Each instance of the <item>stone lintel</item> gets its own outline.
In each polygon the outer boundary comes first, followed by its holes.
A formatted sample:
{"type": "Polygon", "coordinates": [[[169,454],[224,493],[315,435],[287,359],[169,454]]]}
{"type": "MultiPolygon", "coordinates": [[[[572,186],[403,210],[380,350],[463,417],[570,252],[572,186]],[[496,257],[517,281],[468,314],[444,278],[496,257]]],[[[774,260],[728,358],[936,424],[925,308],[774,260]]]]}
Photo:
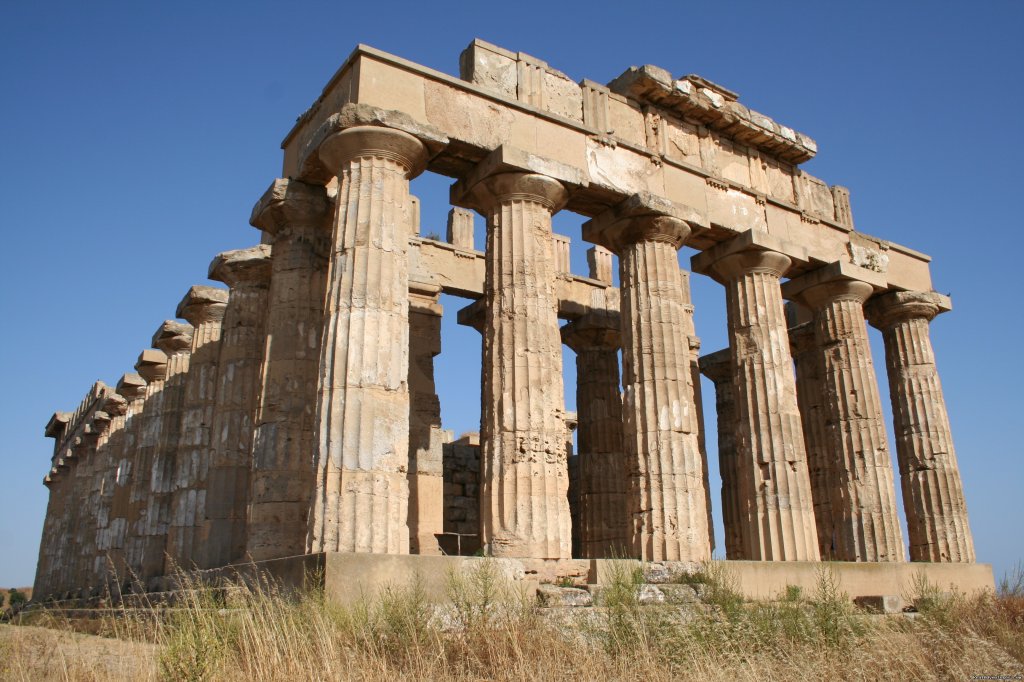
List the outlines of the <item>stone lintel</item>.
{"type": "Polygon", "coordinates": [[[675,229],[678,234],[671,236],[677,241],[676,248],[681,247],[683,242],[693,233],[707,228],[709,224],[707,215],[696,209],[647,192],[635,193],[582,225],[583,239],[617,252],[624,245],[639,240],[636,227],[641,224],[643,218],[670,218],[684,224],[675,229]]]}
{"type": "Polygon", "coordinates": [[[792,262],[792,267],[809,264],[809,258],[805,248],[760,230],[748,230],[725,242],[691,257],[691,267],[694,272],[710,276],[720,283],[724,283],[721,276],[714,267],[716,263],[729,256],[749,251],[763,251],[777,253],[787,256],[792,262]]]}
{"type": "Polygon", "coordinates": [[[194,330],[191,324],[178,322],[174,320],[165,320],[154,334],[152,338],[152,346],[170,355],[176,352],[190,349],[194,330]]]}
{"type": "Polygon", "coordinates": [[[139,373],[125,373],[118,381],[116,387],[117,393],[130,400],[134,400],[143,397],[145,393],[146,381],[139,373]]]}
{"type": "Polygon", "coordinates": [[[197,326],[202,322],[222,319],[228,298],[228,291],[222,288],[202,285],[193,285],[187,292],[176,308],[176,317],[187,320],[192,326],[197,326]]]}
{"type": "Polygon", "coordinates": [[[44,433],[46,437],[57,439],[61,438],[69,423],[72,415],[66,412],[55,412],[48,421],[45,427],[44,433]]]}
{"type": "Polygon", "coordinates": [[[701,356],[698,360],[698,365],[701,373],[716,384],[725,381],[731,377],[733,372],[730,348],[726,347],[717,351],[701,356]]]}
{"type": "Polygon", "coordinates": [[[887,283],[885,275],[857,266],[845,261],[836,261],[825,266],[802,275],[783,284],[782,291],[784,298],[799,300],[801,294],[815,286],[831,282],[844,280],[861,282],[871,285],[877,293],[887,289],[887,283]]]}
{"type": "Polygon", "coordinates": [[[222,282],[233,288],[248,284],[257,284],[269,282],[271,274],[271,247],[265,243],[249,248],[222,252],[211,261],[208,272],[209,279],[222,282]]]}
{"type": "Polygon", "coordinates": [[[587,180],[580,169],[506,145],[501,145],[495,149],[476,165],[470,173],[452,185],[450,191],[450,202],[455,205],[484,212],[478,205],[477,187],[481,182],[496,175],[515,172],[541,175],[557,181],[568,189],[586,186],[587,180]]]}
{"type": "Polygon", "coordinates": [[[326,219],[330,212],[331,202],[324,187],[291,179],[278,178],[274,180],[254,206],[250,218],[251,225],[273,235],[286,226],[294,224],[305,225],[323,225],[327,229],[326,219]]]}
{"type": "Polygon", "coordinates": [[[788,162],[798,164],[813,158],[817,151],[817,144],[813,139],[741,104],[736,93],[699,76],[692,74],[674,80],[668,70],[652,65],[630,68],[608,84],[609,90],[644,104],[652,105],[681,117],[697,121],[704,125],[740,142],[751,145],[788,162]]]}
{"type": "MultiPolygon", "coordinates": [[[[361,103],[350,103],[342,106],[339,112],[328,117],[312,136],[302,151],[299,160],[299,179],[309,182],[324,185],[337,175],[337,169],[324,159],[321,150],[323,143],[332,136],[347,129],[365,126],[392,129],[412,136],[419,140],[427,149],[427,157],[431,158],[448,145],[448,137],[432,126],[417,121],[404,112],[384,109],[361,103]]],[[[423,168],[413,169],[413,177],[423,168]]]]}
{"type": "Polygon", "coordinates": [[[950,297],[931,291],[926,292],[904,291],[888,291],[872,297],[865,306],[865,310],[868,320],[872,326],[881,329],[890,326],[898,320],[909,317],[923,317],[930,320],[937,315],[952,310],[952,303],[950,297]]]}

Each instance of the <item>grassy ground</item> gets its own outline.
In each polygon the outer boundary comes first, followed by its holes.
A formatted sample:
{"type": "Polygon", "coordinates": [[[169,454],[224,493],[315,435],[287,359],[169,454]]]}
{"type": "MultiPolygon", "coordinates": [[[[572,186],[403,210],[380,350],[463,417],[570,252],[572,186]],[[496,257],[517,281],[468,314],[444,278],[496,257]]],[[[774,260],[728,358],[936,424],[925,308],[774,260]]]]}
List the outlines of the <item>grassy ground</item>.
{"type": "Polygon", "coordinates": [[[727,568],[712,563],[701,576],[683,579],[706,584],[704,605],[651,607],[637,602],[638,575],[624,568],[602,595],[599,608],[559,611],[573,618],[556,618],[502,581],[487,563],[474,574],[450,577],[450,606],[430,605],[416,583],[384,593],[374,600],[343,608],[326,601],[321,594],[285,595],[269,587],[214,592],[196,590],[187,602],[157,618],[154,613],[128,612],[97,624],[106,638],[68,633],[69,624],[42,612],[34,616],[39,627],[0,627],[0,678],[89,680],[130,679],[216,680],[395,679],[450,680],[785,680],[828,677],[843,680],[935,680],[1024,675],[1024,575],[1004,583],[998,594],[948,595],[922,581],[910,588],[921,612],[914,617],[867,615],[854,610],[827,569],[821,573],[817,590],[810,595],[791,588],[775,602],[745,602],[737,595],[727,568]]]}

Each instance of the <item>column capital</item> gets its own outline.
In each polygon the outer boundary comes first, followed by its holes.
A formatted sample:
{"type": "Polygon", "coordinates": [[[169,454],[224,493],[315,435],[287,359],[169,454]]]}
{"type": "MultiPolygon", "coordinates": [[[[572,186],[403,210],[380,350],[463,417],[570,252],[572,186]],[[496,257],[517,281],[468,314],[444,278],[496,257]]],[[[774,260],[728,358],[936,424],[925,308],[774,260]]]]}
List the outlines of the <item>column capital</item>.
{"type": "Polygon", "coordinates": [[[912,319],[923,319],[930,322],[936,315],[951,309],[951,303],[949,298],[934,292],[904,291],[890,291],[871,298],[865,306],[865,313],[870,324],[879,329],[888,329],[905,320],[912,319]]]}
{"type": "Polygon", "coordinates": [[[171,320],[166,320],[156,331],[152,339],[153,347],[159,349],[169,356],[176,353],[190,350],[194,329],[192,325],[171,320]]]}
{"type": "Polygon", "coordinates": [[[136,400],[145,396],[146,381],[139,373],[126,373],[118,380],[116,388],[117,393],[129,400],[136,400]]]}
{"type": "Polygon", "coordinates": [[[317,151],[321,163],[335,176],[339,174],[344,164],[356,158],[383,158],[393,160],[406,170],[406,177],[410,179],[417,176],[425,170],[429,154],[426,146],[414,136],[396,129],[374,126],[356,126],[336,132],[322,140],[317,151]]]}
{"type": "Polygon", "coordinates": [[[168,355],[161,350],[151,349],[146,349],[140,354],[134,367],[143,380],[148,384],[164,379],[166,374],[168,355]]]}
{"type": "Polygon", "coordinates": [[[474,167],[469,173],[453,185],[450,190],[450,200],[452,204],[486,213],[502,202],[514,199],[525,199],[544,205],[553,213],[563,208],[569,197],[569,188],[585,185],[586,181],[579,170],[556,161],[525,152],[514,147],[503,145],[494,150],[474,167]]]}
{"type": "Polygon", "coordinates": [[[331,202],[324,187],[295,180],[278,178],[274,181],[254,206],[250,219],[250,224],[273,235],[288,225],[314,226],[328,229],[326,222],[331,214],[331,202]]]}
{"type": "Polygon", "coordinates": [[[366,104],[350,103],[343,106],[339,112],[330,116],[317,130],[303,149],[299,161],[299,177],[309,182],[325,185],[338,174],[342,163],[352,158],[376,151],[387,155],[394,154],[407,160],[403,163],[409,172],[408,178],[414,177],[423,171],[428,159],[448,144],[448,137],[432,126],[418,122],[404,112],[382,109],[366,104]],[[366,129],[344,138],[338,135],[357,129],[366,129]],[[388,137],[388,132],[398,134],[388,137]]]}
{"type": "Polygon", "coordinates": [[[560,331],[563,343],[578,353],[583,351],[596,349],[605,350],[618,350],[622,344],[620,321],[618,314],[603,312],[593,312],[576,319],[563,326],[560,331]]]}
{"type": "Polygon", "coordinates": [[[205,322],[222,322],[227,303],[228,295],[227,290],[221,288],[199,285],[193,285],[176,307],[176,316],[189,322],[194,328],[205,322]]]}
{"type": "Polygon", "coordinates": [[[633,195],[583,224],[582,229],[584,239],[618,253],[626,246],[639,242],[654,241],[670,243],[678,250],[692,233],[706,226],[706,216],[692,208],[649,193],[644,192],[633,195]]]}
{"type": "Polygon", "coordinates": [[[725,242],[692,257],[691,264],[693,271],[708,275],[723,284],[750,272],[768,272],[781,277],[795,266],[805,264],[808,260],[806,249],[759,230],[748,230],[725,242]]]}
{"type": "Polygon", "coordinates": [[[254,247],[243,249],[222,252],[211,261],[208,272],[209,279],[225,283],[232,289],[244,287],[265,285],[270,282],[272,267],[271,247],[265,244],[261,244],[254,247]]]}
{"type": "Polygon", "coordinates": [[[106,396],[102,410],[110,416],[121,416],[126,414],[128,402],[125,397],[115,391],[106,396]]]}
{"type": "Polygon", "coordinates": [[[782,287],[782,293],[785,298],[794,300],[814,310],[818,310],[834,301],[843,300],[855,300],[859,303],[863,303],[877,290],[887,289],[887,283],[884,275],[843,261],[837,261],[787,282],[782,287]]]}
{"type": "Polygon", "coordinates": [[[725,348],[703,356],[698,359],[698,364],[700,372],[714,383],[716,387],[723,383],[727,383],[731,382],[734,372],[732,365],[731,352],[729,348],[725,348]]]}
{"type": "Polygon", "coordinates": [[[457,311],[457,320],[458,324],[471,327],[483,334],[486,321],[486,305],[485,300],[481,298],[462,308],[457,311]]]}

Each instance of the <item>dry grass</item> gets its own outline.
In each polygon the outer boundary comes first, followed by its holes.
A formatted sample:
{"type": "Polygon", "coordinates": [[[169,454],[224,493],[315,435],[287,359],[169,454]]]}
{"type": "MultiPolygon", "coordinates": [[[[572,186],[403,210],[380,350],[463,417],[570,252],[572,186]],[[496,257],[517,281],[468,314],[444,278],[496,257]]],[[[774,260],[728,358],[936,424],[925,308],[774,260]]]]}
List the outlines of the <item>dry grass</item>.
{"type": "MultiPolygon", "coordinates": [[[[127,611],[103,625],[117,639],[87,638],[52,629],[4,627],[0,631],[0,677],[7,679],[55,679],[84,680],[131,679],[216,680],[396,679],[449,680],[784,680],[827,677],[843,680],[941,680],[1024,673],[1024,574],[1003,584],[999,594],[943,595],[922,580],[911,596],[924,607],[916,618],[867,616],[854,611],[829,572],[823,570],[816,593],[807,596],[791,589],[776,602],[742,603],[731,584],[727,569],[712,564],[706,574],[709,608],[688,610],[685,619],[677,608],[653,608],[636,602],[637,574],[624,569],[604,594],[602,607],[577,627],[544,617],[543,612],[504,582],[487,561],[474,575],[450,577],[451,606],[430,605],[417,581],[344,609],[315,593],[287,595],[266,584],[228,591],[195,590],[181,607],[161,614],[127,611]],[[123,665],[99,665],[103,657],[124,661],[126,656],[135,664],[127,676],[123,665]],[[85,652],[86,643],[111,647],[103,653],[85,652]]],[[[49,627],[70,627],[54,620],[49,627]]]]}

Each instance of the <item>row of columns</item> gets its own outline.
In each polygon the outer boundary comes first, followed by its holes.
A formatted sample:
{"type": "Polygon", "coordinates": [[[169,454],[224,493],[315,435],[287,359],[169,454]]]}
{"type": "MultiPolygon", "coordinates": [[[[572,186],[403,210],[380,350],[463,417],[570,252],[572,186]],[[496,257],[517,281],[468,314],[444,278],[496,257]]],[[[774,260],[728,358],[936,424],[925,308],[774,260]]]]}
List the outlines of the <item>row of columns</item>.
{"type": "MultiPolygon", "coordinates": [[[[438,483],[431,436],[409,438],[413,421],[428,432],[439,427],[439,415],[410,404],[410,283],[408,241],[413,219],[408,182],[426,167],[430,147],[409,133],[376,125],[353,125],[322,134],[303,162],[324,185],[278,179],[255,206],[251,220],[270,244],[217,256],[209,273],[230,288],[193,287],[177,312],[190,323],[166,322],[118,389],[125,405],[100,448],[116,466],[110,487],[100,484],[97,547],[140,578],[160,575],[178,565],[218,566],[245,556],[258,560],[321,551],[404,553],[427,546],[437,506],[415,496],[410,514],[410,482],[438,483]]],[[[453,201],[487,216],[483,317],[481,523],[484,546],[494,555],[560,559],[572,553],[561,351],[563,341],[578,351],[583,549],[588,556],[630,555],[650,560],[709,559],[712,543],[706,457],[702,446],[693,315],[676,253],[700,222],[688,208],[639,193],[586,223],[583,236],[619,255],[621,328],[592,316],[559,329],[554,283],[559,269],[550,220],[570,197],[571,182],[486,161],[453,188],[453,201]],[[622,395],[615,347],[622,344],[622,395]]],[[[703,367],[717,378],[728,554],[761,560],[813,560],[823,557],[878,561],[903,559],[890,466],[862,315],[871,286],[848,278],[788,286],[790,295],[814,311],[813,339],[792,356],[780,282],[794,262],[783,250],[737,244],[707,255],[700,267],[727,287],[730,352],[703,367]],[[727,402],[736,428],[726,433],[721,426],[727,402]]],[[[911,527],[911,556],[973,561],[947,419],[927,337],[927,321],[939,308],[909,294],[890,294],[899,305],[874,300],[868,309],[885,331],[905,494],[915,514],[911,527]]],[[[415,315],[437,316],[435,289],[420,291],[415,315]]]]}

